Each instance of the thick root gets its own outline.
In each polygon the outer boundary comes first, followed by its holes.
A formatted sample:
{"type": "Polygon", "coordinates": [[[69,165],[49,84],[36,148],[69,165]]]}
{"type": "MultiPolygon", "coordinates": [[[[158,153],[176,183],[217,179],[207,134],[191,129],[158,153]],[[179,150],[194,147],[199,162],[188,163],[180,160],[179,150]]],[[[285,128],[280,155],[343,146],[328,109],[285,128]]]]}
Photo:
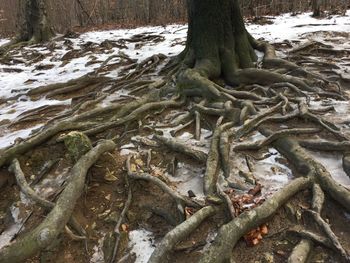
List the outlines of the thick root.
{"type": "Polygon", "coordinates": [[[229,262],[231,256],[232,250],[240,238],[250,230],[259,226],[267,221],[277,210],[280,207],[285,203],[293,196],[300,191],[309,187],[311,182],[310,178],[297,178],[272,196],[260,206],[240,215],[227,224],[223,225],[220,229],[217,236],[209,249],[203,255],[199,262],[202,263],[216,263],[229,262]]]}
{"type": "Polygon", "coordinates": [[[64,229],[73,211],[77,200],[80,196],[83,190],[87,171],[98,159],[104,152],[113,150],[115,148],[115,144],[111,141],[103,141],[81,158],[72,168],[70,181],[65,188],[58,199],[55,206],[42,223],[19,240],[12,244],[4,248],[0,252],[0,263],[15,262],[22,262],[39,251],[44,249],[52,243],[64,229]]]}
{"type": "Polygon", "coordinates": [[[178,243],[182,240],[192,232],[207,218],[215,214],[218,209],[212,206],[208,206],[203,208],[197,212],[188,219],[166,234],[166,235],[161,242],[156,248],[152,254],[150,259],[149,259],[148,263],[158,263],[169,262],[167,256],[172,250],[175,246],[178,243]]]}

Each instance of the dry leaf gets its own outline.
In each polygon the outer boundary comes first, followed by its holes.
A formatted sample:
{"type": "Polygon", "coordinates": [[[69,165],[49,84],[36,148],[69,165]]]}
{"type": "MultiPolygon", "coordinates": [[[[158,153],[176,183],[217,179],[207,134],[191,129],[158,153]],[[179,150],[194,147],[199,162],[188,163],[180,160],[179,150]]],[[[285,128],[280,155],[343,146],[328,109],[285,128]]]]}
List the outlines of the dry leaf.
{"type": "Polygon", "coordinates": [[[260,228],[260,230],[262,234],[263,235],[267,235],[268,233],[268,229],[267,225],[262,225],[260,228]]]}
{"type": "Polygon", "coordinates": [[[107,172],[104,177],[104,178],[106,181],[113,182],[117,180],[118,179],[117,177],[112,174],[114,173],[108,172],[107,172]]]}
{"type": "Polygon", "coordinates": [[[136,165],[140,167],[141,167],[145,164],[144,163],[141,159],[136,159],[135,162],[136,165]]]}
{"type": "Polygon", "coordinates": [[[186,207],[185,209],[185,213],[186,219],[190,218],[194,213],[194,209],[189,207],[186,207]]]}
{"type": "Polygon", "coordinates": [[[129,232],[129,226],[126,224],[122,224],[121,227],[122,231],[125,232],[129,232]]]}
{"type": "Polygon", "coordinates": [[[260,243],[260,241],[264,238],[262,237],[268,233],[268,229],[266,225],[263,225],[257,228],[252,230],[244,236],[244,238],[248,246],[255,246],[260,243]]]}
{"type": "Polygon", "coordinates": [[[135,164],[131,164],[130,167],[131,172],[136,172],[137,170],[137,168],[135,164]]]}

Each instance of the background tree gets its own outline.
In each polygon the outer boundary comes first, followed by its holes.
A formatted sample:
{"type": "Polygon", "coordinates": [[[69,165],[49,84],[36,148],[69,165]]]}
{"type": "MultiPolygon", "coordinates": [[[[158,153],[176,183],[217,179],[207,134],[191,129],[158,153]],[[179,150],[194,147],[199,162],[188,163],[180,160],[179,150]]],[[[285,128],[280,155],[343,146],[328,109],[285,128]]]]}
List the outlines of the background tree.
{"type": "Polygon", "coordinates": [[[313,13],[313,17],[319,17],[321,14],[321,0],[312,0],[312,7],[313,13]]]}
{"type": "Polygon", "coordinates": [[[46,0],[27,0],[23,1],[20,1],[21,13],[20,11],[21,21],[19,25],[19,31],[16,40],[19,42],[25,41],[29,41],[33,43],[42,42],[48,41],[54,35],[52,27],[49,19],[47,15],[46,6],[46,0]]]}

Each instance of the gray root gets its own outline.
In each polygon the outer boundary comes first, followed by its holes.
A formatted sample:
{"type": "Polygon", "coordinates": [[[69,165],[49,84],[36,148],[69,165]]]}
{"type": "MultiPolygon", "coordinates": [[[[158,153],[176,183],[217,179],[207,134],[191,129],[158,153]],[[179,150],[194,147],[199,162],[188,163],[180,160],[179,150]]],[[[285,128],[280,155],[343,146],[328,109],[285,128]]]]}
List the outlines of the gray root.
{"type": "Polygon", "coordinates": [[[311,240],[307,239],[302,239],[293,250],[291,254],[288,259],[288,263],[307,263],[308,261],[308,259],[313,247],[313,243],[311,240]]]}
{"type": "Polygon", "coordinates": [[[216,190],[217,175],[218,175],[219,170],[220,166],[219,157],[220,157],[219,148],[220,139],[222,132],[226,131],[226,130],[231,128],[234,124],[233,122],[228,122],[217,127],[212,138],[209,152],[206,165],[206,171],[204,177],[204,193],[207,195],[211,195],[215,194],[216,190]]]}
{"type": "Polygon", "coordinates": [[[183,143],[178,142],[176,139],[168,138],[162,136],[156,135],[154,135],[153,138],[160,142],[172,150],[186,155],[200,162],[201,163],[205,163],[207,159],[207,154],[201,151],[197,150],[194,149],[187,145],[183,143]]]}
{"type": "Polygon", "coordinates": [[[74,166],[71,171],[71,178],[65,189],[63,191],[57,201],[55,206],[41,224],[14,243],[4,248],[0,252],[0,263],[15,262],[21,262],[38,252],[48,247],[58,236],[63,230],[70,218],[76,203],[82,192],[84,187],[86,174],[88,170],[98,159],[104,152],[113,150],[115,148],[115,144],[111,141],[102,141],[95,147],[81,158],[79,160],[74,166]]]}
{"type": "Polygon", "coordinates": [[[256,143],[244,144],[239,144],[234,147],[235,152],[236,151],[251,150],[258,150],[269,145],[278,139],[282,137],[291,136],[301,134],[311,134],[320,132],[321,131],[317,128],[296,128],[292,129],[287,129],[278,131],[274,133],[265,139],[256,143]]]}
{"type": "Polygon", "coordinates": [[[340,243],[337,237],[332,230],[327,222],[326,223],[320,215],[320,214],[312,210],[307,210],[313,217],[318,226],[319,226],[330,240],[333,245],[333,248],[348,262],[350,262],[350,257],[340,243]]]}
{"type": "Polygon", "coordinates": [[[114,229],[114,233],[116,237],[115,244],[114,243],[113,253],[111,258],[110,263],[114,263],[116,258],[120,240],[120,234],[121,236],[120,229],[120,228],[122,224],[125,219],[126,214],[128,211],[132,201],[132,191],[131,186],[129,182],[128,175],[125,176],[126,185],[128,189],[128,195],[127,200],[121,213],[118,220],[116,225],[114,229]]]}
{"type": "Polygon", "coordinates": [[[168,185],[156,177],[153,176],[149,174],[143,173],[144,174],[139,174],[131,171],[131,167],[130,160],[131,162],[131,158],[132,157],[128,158],[126,166],[127,166],[128,176],[133,179],[138,180],[143,180],[154,183],[156,185],[166,193],[170,195],[176,202],[182,204],[186,204],[187,206],[196,207],[200,207],[200,205],[190,199],[186,197],[181,195],[175,191],[171,189],[168,185]]]}
{"type": "Polygon", "coordinates": [[[166,234],[160,244],[158,244],[156,248],[152,254],[150,259],[149,259],[148,263],[158,263],[169,262],[167,255],[172,251],[176,244],[177,244],[196,229],[205,219],[215,214],[219,210],[212,206],[208,206],[203,208],[197,212],[188,219],[182,223],[166,234]]]}
{"type": "Polygon", "coordinates": [[[228,261],[229,262],[231,256],[232,250],[238,241],[244,234],[266,222],[275,212],[293,196],[304,189],[308,188],[311,182],[310,178],[297,178],[291,182],[272,196],[261,205],[249,211],[243,213],[230,222],[222,226],[219,230],[218,234],[210,248],[205,252],[199,262],[202,263],[220,263],[228,261]]]}

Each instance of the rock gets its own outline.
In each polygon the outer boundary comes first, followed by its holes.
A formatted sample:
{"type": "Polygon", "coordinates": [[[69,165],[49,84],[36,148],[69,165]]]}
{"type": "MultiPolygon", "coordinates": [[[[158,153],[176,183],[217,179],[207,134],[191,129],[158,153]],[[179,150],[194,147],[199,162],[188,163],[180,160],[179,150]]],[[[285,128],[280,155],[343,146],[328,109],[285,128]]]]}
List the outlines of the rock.
{"type": "Polygon", "coordinates": [[[63,140],[66,147],[68,151],[69,156],[71,157],[74,162],[78,161],[80,157],[87,153],[88,151],[92,149],[92,145],[90,139],[84,134],[80,132],[74,131],[71,132],[64,136],[63,140]]]}

